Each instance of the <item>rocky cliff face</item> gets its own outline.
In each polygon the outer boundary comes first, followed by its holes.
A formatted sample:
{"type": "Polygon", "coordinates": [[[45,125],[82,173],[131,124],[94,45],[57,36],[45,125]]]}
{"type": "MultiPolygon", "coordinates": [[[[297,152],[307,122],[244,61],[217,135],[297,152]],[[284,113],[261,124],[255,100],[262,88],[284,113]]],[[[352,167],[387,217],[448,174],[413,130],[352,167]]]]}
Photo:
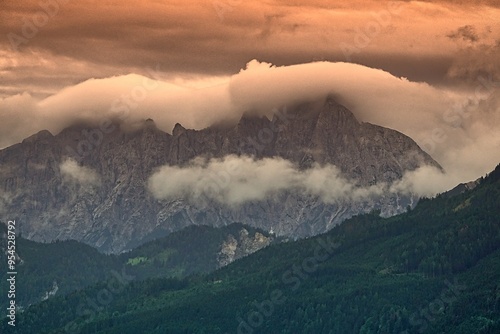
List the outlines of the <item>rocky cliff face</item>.
{"type": "Polygon", "coordinates": [[[354,214],[380,208],[385,216],[403,211],[412,199],[394,194],[387,194],[357,202],[344,202],[325,204],[314,197],[292,192],[281,193],[261,201],[246,203],[236,208],[214,203],[201,207],[182,199],[157,201],[146,188],[147,181],[155,169],[163,165],[186,165],[195,157],[223,157],[229,154],[250,155],[256,158],[280,157],[291,161],[304,170],[315,163],[336,165],[345,176],[358,186],[372,185],[381,182],[392,182],[401,178],[404,172],[426,165],[440,166],[408,137],[396,131],[357,121],[351,112],[331,99],[319,103],[303,103],[272,119],[245,116],[236,126],[222,125],[198,131],[186,129],[177,123],[171,135],[156,128],[153,121],[149,120],[134,130],[120,128],[120,124],[77,125],[64,130],[55,136],[46,131],[33,135],[22,142],[0,151],[0,211],[3,217],[17,220],[23,236],[38,241],[51,241],[57,239],[74,239],[85,242],[106,252],[120,252],[157,237],[193,224],[204,224],[218,227],[237,222],[274,232],[278,235],[297,238],[324,232],[354,214]]]}
{"type": "Polygon", "coordinates": [[[222,267],[227,265],[238,259],[251,254],[261,249],[270,245],[273,240],[272,236],[268,237],[258,232],[251,236],[247,229],[242,228],[236,236],[229,234],[225,241],[222,243],[221,248],[217,256],[218,267],[222,267]]]}

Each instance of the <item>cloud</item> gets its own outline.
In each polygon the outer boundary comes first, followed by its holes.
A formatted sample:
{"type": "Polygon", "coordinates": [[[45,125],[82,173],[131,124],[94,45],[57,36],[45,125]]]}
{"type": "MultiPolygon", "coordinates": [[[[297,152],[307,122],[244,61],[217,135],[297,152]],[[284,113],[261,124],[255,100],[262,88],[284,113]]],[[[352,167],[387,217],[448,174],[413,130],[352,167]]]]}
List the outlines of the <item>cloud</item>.
{"type": "Polygon", "coordinates": [[[100,180],[99,176],[96,172],[91,169],[87,167],[81,166],[75,161],[71,159],[67,159],[59,165],[61,173],[64,178],[72,182],[75,182],[83,186],[96,186],[100,184],[100,180]]]}
{"type": "Polygon", "coordinates": [[[7,209],[10,205],[14,197],[14,195],[13,194],[8,192],[0,191],[0,212],[7,212],[6,207],[7,209]]]}
{"type": "Polygon", "coordinates": [[[164,74],[170,77],[230,75],[251,59],[258,58],[279,65],[289,65],[309,62],[315,59],[334,61],[346,61],[346,57],[340,45],[346,44],[360,49],[353,57],[353,61],[371,67],[384,69],[398,76],[405,76],[413,80],[442,81],[456,53],[456,43],[445,36],[456,27],[473,26],[478,33],[489,26],[498,36],[498,8],[491,7],[496,0],[476,2],[458,1],[349,1],[295,1],[291,4],[283,1],[223,1],[225,14],[221,17],[211,1],[118,1],[110,0],[99,2],[92,0],[71,1],[45,0],[26,0],[21,3],[4,1],[0,12],[1,58],[15,60],[4,67],[0,65],[0,71],[8,83],[0,91],[9,95],[26,92],[34,95],[49,94],[57,88],[83,81],[91,77],[106,77],[131,73],[146,74],[143,68],[161,63],[164,74]],[[59,9],[44,22],[43,17],[47,16],[39,3],[60,2],[59,9]],[[8,37],[12,33],[26,40],[14,51],[8,37]],[[397,3],[403,10],[395,15],[388,15],[389,9],[397,3]],[[28,24],[34,32],[25,37],[28,24]]]}
{"type": "Polygon", "coordinates": [[[459,51],[448,71],[447,76],[453,79],[458,79],[463,82],[477,82],[479,78],[483,77],[496,82],[500,81],[500,57],[497,56],[500,54],[500,39],[489,44],[483,43],[464,48],[459,51]]]}
{"type": "Polygon", "coordinates": [[[6,98],[0,98],[0,118],[2,121],[0,127],[0,147],[5,147],[13,144],[39,131],[44,127],[48,126],[47,121],[43,119],[37,105],[37,100],[25,92],[23,95],[16,95],[6,98]]]}
{"type": "Polygon", "coordinates": [[[348,201],[353,202],[369,201],[382,196],[392,194],[420,196],[432,196],[452,188],[460,182],[460,176],[452,174],[445,174],[437,168],[429,166],[424,166],[405,174],[402,179],[391,184],[380,183],[366,187],[356,186],[354,182],[345,177],[336,166],[317,164],[310,168],[301,170],[290,161],[279,158],[265,158],[260,160],[247,156],[237,156],[232,155],[221,158],[207,160],[198,157],[186,166],[163,166],[153,173],[148,180],[148,189],[157,200],[176,200],[180,198],[199,205],[205,205],[210,201],[233,207],[249,202],[254,202],[269,199],[278,194],[287,192],[298,193],[316,198],[323,203],[330,204],[348,201]]]}
{"type": "Polygon", "coordinates": [[[343,178],[339,170],[334,166],[321,166],[317,165],[301,172],[292,162],[279,158],[266,158],[259,161],[247,156],[239,157],[232,155],[219,159],[212,159],[207,161],[199,158],[192,161],[189,166],[163,166],[148,179],[148,188],[157,199],[163,199],[172,200],[182,198],[195,202],[199,202],[207,199],[231,206],[242,204],[246,202],[259,201],[285,191],[298,191],[304,194],[319,197],[324,203],[332,203],[342,200],[357,201],[381,194],[381,189],[376,186],[366,188],[356,187],[348,180],[343,178]]]}
{"type": "Polygon", "coordinates": [[[474,27],[470,25],[466,25],[461,27],[457,30],[450,33],[446,36],[453,40],[459,39],[473,43],[479,41],[479,37],[477,33],[476,32],[474,27]]]}
{"type": "Polygon", "coordinates": [[[463,181],[460,175],[453,171],[453,173],[445,173],[432,166],[423,166],[415,170],[407,172],[403,175],[402,179],[390,185],[390,193],[415,194],[419,196],[431,197],[437,194],[451,189],[463,181]]]}
{"type": "Polygon", "coordinates": [[[477,81],[479,77],[490,77],[496,81],[500,80],[500,60],[498,56],[500,49],[500,32],[496,29],[489,26],[484,26],[480,29],[470,25],[465,25],[446,35],[457,44],[457,48],[456,53],[447,72],[447,77],[458,82],[473,82],[477,81]]]}
{"type": "Polygon", "coordinates": [[[232,78],[230,89],[232,98],[247,109],[270,110],[272,106],[298,102],[302,100],[314,99],[327,93],[331,93],[336,96],[338,101],[350,109],[359,120],[380,125],[401,131],[412,138],[444,167],[450,173],[459,169],[464,179],[474,179],[493,169],[500,158],[495,152],[498,148],[500,108],[498,102],[500,82],[493,81],[488,77],[480,77],[469,90],[455,91],[445,88],[439,88],[423,83],[415,83],[402,78],[397,78],[386,72],[343,63],[320,63],[275,68],[268,64],[250,63],[247,70],[232,78]],[[480,157],[474,152],[479,149],[478,143],[481,143],[481,150],[480,157]],[[259,89],[262,82],[266,82],[266,90],[259,89]]]}
{"type": "Polygon", "coordinates": [[[162,130],[170,132],[177,121],[187,128],[201,129],[216,123],[229,122],[236,123],[245,112],[251,110],[258,114],[271,117],[275,109],[306,101],[321,99],[330,94],[351,110],[360,121],[369,122],[401,131],[412,138],[444,167],[449,172],[460,169],[464,181],[476,178],[490,171],[498,162],[498,143],[500,139],[500,107],[498,101],[500,83],[489,77],[480,77],[473,85],[456,90],[419,83],[396,77],[384,71],[347,63],[318,62],[291,66],[275,66],[265,62],[250,61],[245,69],[230,77],[186,80],[154,80],[158,71],[151,69],[149,77],[134,75],[119,76],[103,79],[91,79],[77,85],[68,87],[49,97],[41,100],[26,94],[0,99],[0,117],[3,121],[0,125],[0,145],[5,146],[12,144],[42,129],[47,129],[54,134],[77,121],[97,122],[107,118],[119,118],[129,123],[152,118],[162,130]]]}

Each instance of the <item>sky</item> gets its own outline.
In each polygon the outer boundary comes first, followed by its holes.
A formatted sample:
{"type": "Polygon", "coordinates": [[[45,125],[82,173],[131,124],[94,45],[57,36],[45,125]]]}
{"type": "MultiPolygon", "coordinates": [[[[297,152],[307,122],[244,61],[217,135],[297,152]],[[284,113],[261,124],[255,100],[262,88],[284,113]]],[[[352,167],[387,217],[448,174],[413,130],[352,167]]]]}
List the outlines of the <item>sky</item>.
{"type": "Polygon", "coordinates": [[[180,122],[186,127],[202,128],[224,120],[237,120],[245,111],[252,109],[269,116],[272,110],[298,101],[333,94],[354,113],[359,120],[393,128],[410,136],[452,175],[442,187],[482,176],[500,162],[500,2],[495,0],[439,0],[417,1],[355,0],[278,1],[206,0],[202,1],[34,0],[20,1],[0,0],[0,148],[7,147],[42,129],[48,129],[54,133],[78,120],[94,120],[126,111],[130,123],[151,116],[163,130],[170,132],[175,123],[180,122]]]}
{"type": "Polygon", "coordinates": [[[306,63],[317,60],[354,62],[374,68],[381,68],[399,77],[440,84],[457,79],[474,80],[479,70],[498,71],[498,51],[500,40],[499,1],[396,1],[374,0],[277,1],[207,0],[199,1],[45,0],[26,0],[22,1],[2,0],[0,4],[0,96],[6,97],[26,91],[35,96],[46,96],[90,78],[101,78],[132,73],[147,75],[147,69],[160,65],[163,80],[200,79],[233,75],[253,59],[279,66],[306,63]]]}

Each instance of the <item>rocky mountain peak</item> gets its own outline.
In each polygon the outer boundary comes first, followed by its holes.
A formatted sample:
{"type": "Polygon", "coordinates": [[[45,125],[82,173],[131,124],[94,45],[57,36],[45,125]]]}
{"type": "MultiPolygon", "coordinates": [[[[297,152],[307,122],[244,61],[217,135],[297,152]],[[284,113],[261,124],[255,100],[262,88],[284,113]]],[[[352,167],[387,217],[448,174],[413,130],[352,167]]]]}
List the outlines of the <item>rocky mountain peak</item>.
{"type": "Polygon", "coordinates": [[[352,112],[342,105],[336,102],[332,97],[328,97],[319,115],[318,120],[319,124],[325,123],[330,126],[335,123],[338,128],[345,127],[349,127],[353,125],[359,125],[359,123],[352,112]]]}
{"type": "Polygon", "coordinates": [[[250,134],[257,133],[260,129],[264,129],[269,127],[271,122],[267,117],[263,116],[259,116],[252,114],[244,114],[240,119],[238,123],[235,128],[238,133],[245,134],[250,134]]]}
{"type": "Polygon", "coordinates": [[[20,231],[28,238],[39,241],[74,239],[85,242],[106,252],[120,252],[160,235],[164,235],[194,224],[201,224],[219,227],[234,223],[240,223],[268,231],[272,230],[279,236],[302,237],[324,232],[354,214],[379,209],[387,215],[405,210],[410,200],[391,194],[359,203],[325,203],[316,198],[291,191],[257,201],[245,203],[235,209],[216,202],[202,207],[183,198],[158,201],[147,188],[148,180],[159,167],[167,165],[185,167],[196,157],[221,158],[230,155],[285,159],[301,169],[330,164],[339,169],[344,177],[358,186],[368,186],[381,182],[389,183],[400,179],[404,173],[425,165],[439,166],[431,157],[421,150],[412,139],[396,131],[366,123],[360,123],[347,108],[329,98],[291,106],[270,120],[266,117],[257,117],[247,114],[235,126],[216,126],[201,130],[189,130],[177,123],[173,129],[172,136],[156,128],[153,120],[146,120],[142,127],[146,131],[127,131],[119,124],[114,124],[114,131],[98,132],[95,126],[80,124],[64,130],[55,136],[45,130],[16,145],[0,151],[1,168],[0,181],[0,212],[20,221],[20,231]],[[66,165],[63,173],[60,165],[69,157],[76,157],[79,166],[66,165]],[[90,186],[81,182],[98,179],[90,186]]]}
{"type": "Polygon", "coordinates": [[[176,123],[172,131],[172,135],[175,137],[178,137],[185,133],[186,133],[187,129],[183,127],[180,123],[176,123]]]}
{"type": "Polygon", "coordinates": [[[41,141],[46,141],[51,139],[54,137],[50,131],[46,130],[43,130],[23,140],[23,143],[33,143],[41,141]]]}
{"type": "Polygon", "coordinates": [[[146,128],[150,128],[155,129],[157,128],[156,124],[153,119],[149,118],[144,121],[144,123],[146,128]]]}

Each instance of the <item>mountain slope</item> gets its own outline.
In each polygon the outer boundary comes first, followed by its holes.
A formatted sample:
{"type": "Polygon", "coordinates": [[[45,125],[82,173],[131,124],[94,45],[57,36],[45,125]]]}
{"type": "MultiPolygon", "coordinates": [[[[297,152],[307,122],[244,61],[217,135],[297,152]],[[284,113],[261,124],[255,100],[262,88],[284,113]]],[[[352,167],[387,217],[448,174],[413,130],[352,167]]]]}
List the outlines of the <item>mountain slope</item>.
{"type": "Polygon", "coordinates": [[[135,247],[147,241],[191,225],[225,226],[234,223],[241,223],[283,236],[296,238],[309,236],[324,232],[354,214],[380,209],[385,216],[400,212],[417,199],[400,194],[384,194],[355,201],[347,199],[324,204],[319,197],[288,191],[245,203],[237,207],[215,202],[202,206],[181,197],[162,201],[155,199],[147,187],[148,178],[163,165],[187,167],[194,158],[221,158],[230,155],[286,159],[302,170],[315,165],[335,165],[355,186],[366,187],[381,183],[390,183],[400,179],[404,173],[426,165],[441,168],[431,157],[421,150],[412,139],[396,131],[357,121],[351,112],[331,99],[301,104],[271,119],[244,116],[237,125],[220,125],[198,131],[185,129],[178,124],[171,135],[158,130],[151,119],[135,128],[118,123],[104,123],[100,125],[75,125],[54,136],[45,130],[18,144],[0,151],[0,213],[17,220],[24,236],[29,239],[44,242],[69,239],[81,241],[106,252],[118,253],[135,247]]]}
{"type": "MultiPolygon", "coordinates": [[[[17,289],[16,298],[17,305],[23,307],[39,302],[53,294],[62,295],[112,277],[111,272],[120,268],[116,257],[101,254],[95,249],[87,245],[73,241],[60,241],[44,244],[31,241],[18,236],[16,240],[16,269],[18,273],[16,285],[17,289]]],[[[0,261],[7,264],[6,239],[4,232],[5,225],[0,223],[0,261]]],[[[2,291],[7,291],[7,268],[3,265],[0,274],[2,291]]],[[[4,295],[0,300],[0,306],[4,307],[7,301],[4,295]]]]}
{"type": "MultiPolygon", "coordinates": [[[[141,280],[154,277],[184,277],[188,275],[207,273],[213,271],[275,242],[275,238],[262,231],[238,224],[233,224],[222,228],[214,228],[206,226],[191,226],[162,238],[147,243],[131,251],[118,256],[99,253],[96,249],[76,241],[59,241],[48,244],[37,243],[20,237],[16,239],[17,251],[17,262],[16,267],[18,274],[16,304],[22,308],[56,295],[61,296],[100,282],[125,277],[129,280],[141,280]]],[[[7,264],[6,239],[4,225],[0,223],[0,261],[7,264]]],[[[0,274],[2,291],[7,291],[6,271],[2,270],[0,274]]],[[[7,298],[1,297],[0,306],[6,307],[7,298]]]]}
{"type": "Polygon", "coordinates": [[[263,231],[239,224],[234,224],[221,228],[215,228],[207,226],[190,226],[180,231],[175,232],[165,237],[147,243],[129,252],[119,255],[120,262],[124,265],[128,273],[138,279],[142,279],[154,277],[183,277],[195,274],[207,273],[224,266],[238,259],[253,253],[274,243],[277,239],[263,231]]]}
{"type": "Polygon", "coordinates": [[[115,294],[112,302],[89,315],[76,312],[78,302],[99,293],[101,285],[69,297],[56,299],[35,306],[22,315],[18,333],[29,333],[32,327],[56,334],[62,327],[83,333],[354,333],[499,333],[500,326],[500,165],[474,189],[455,196],[443,196],[423,201],[412,211],[395,217],[384,219],[375,214],[354,217],[326,234],[308,239],[271,246],[202,278],[181,281],[155,280],[132,284],[115,294]]]}

